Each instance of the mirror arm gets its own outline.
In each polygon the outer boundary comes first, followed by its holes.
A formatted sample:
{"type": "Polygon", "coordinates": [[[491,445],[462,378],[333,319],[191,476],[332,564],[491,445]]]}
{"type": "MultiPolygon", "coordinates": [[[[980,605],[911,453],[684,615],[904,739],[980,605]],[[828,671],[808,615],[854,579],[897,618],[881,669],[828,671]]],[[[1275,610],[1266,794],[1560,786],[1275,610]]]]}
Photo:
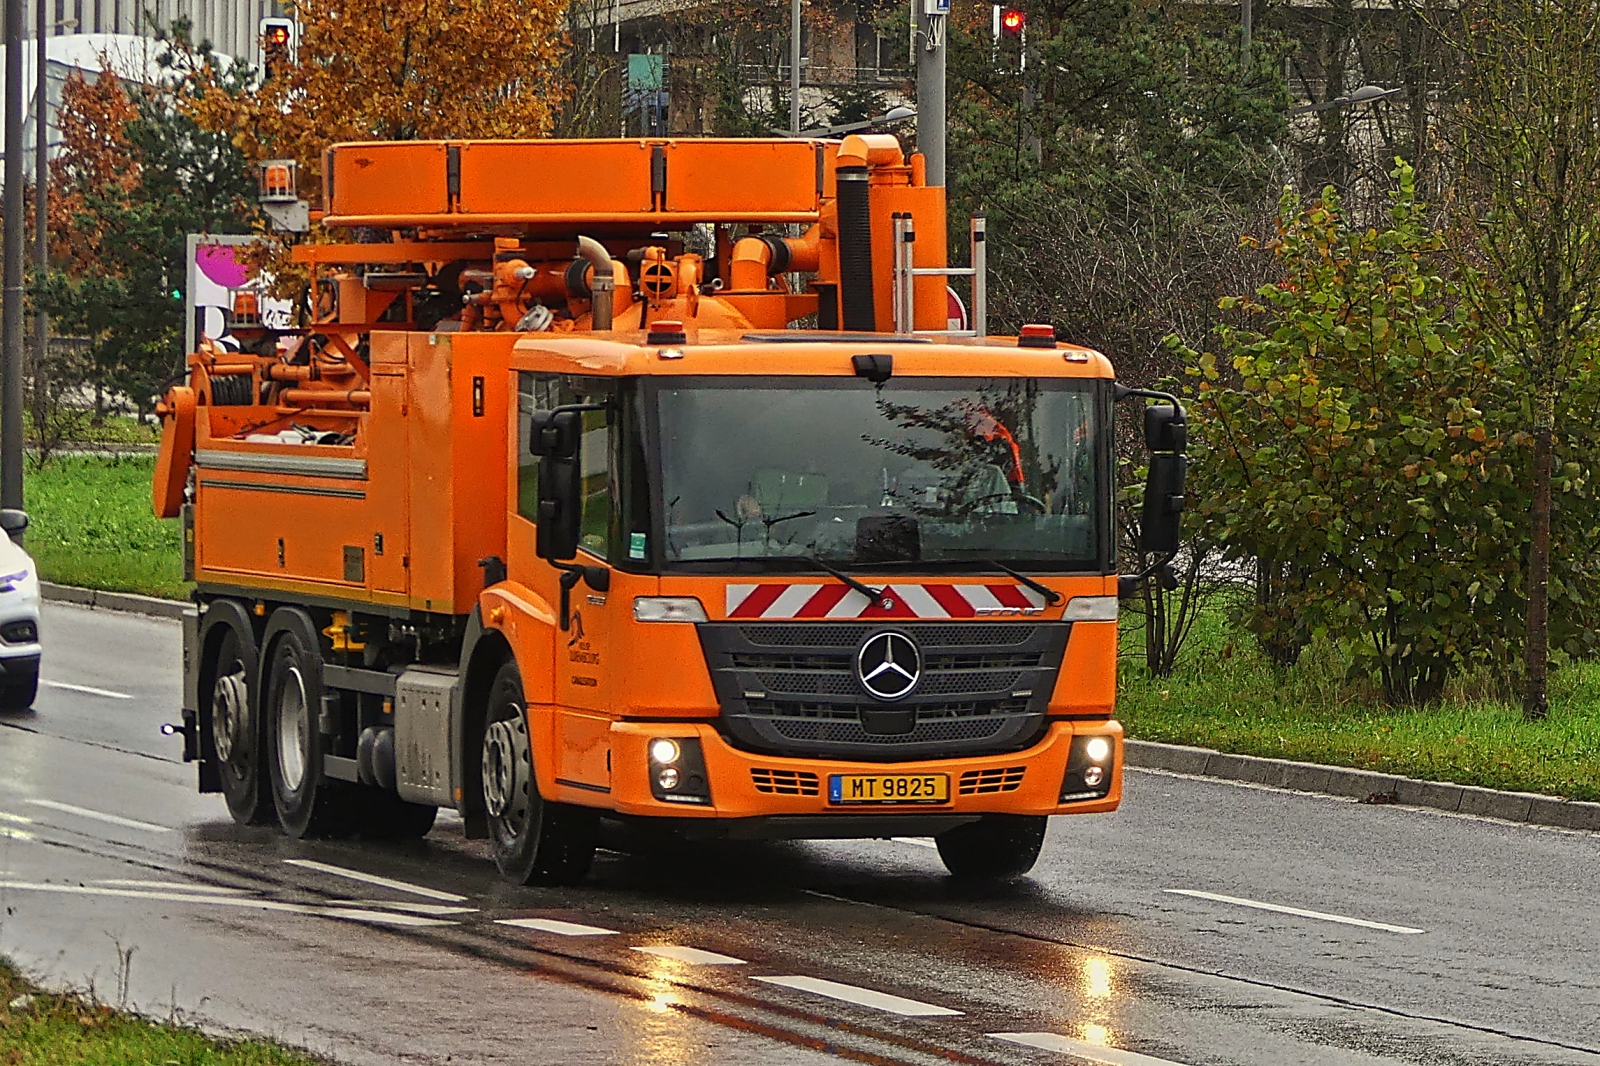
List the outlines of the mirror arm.
{"type": "Polygon", "coordinates": [[[559,628],[564,631],[570,629],[571,611],[571,592],[581,580],[597,592],[609,592],[611,571],[606,567],[551,561],[551,565],[562,571],[559,581],[560,596],[559,605],[559,628]]]}
{"type": "Polygon", "coordinates": [[[1175,395],[1160,391],[1129,387],[1124,385],[1120,382],[1113,382],[1113,401],[1119,403],[1125,399],[1132,397],[1140,397],[1162,401],[1176,408],[1181,409],[1181,403],[1175,395]]]}
{"type": "Polygon", "coordinates": [[[1118,586],[1117,593],[1119,600],[1129,599],[1136,594],[1138,587],[1151,576],[1161,572],[1163,586],[1170,591],[1176,587],[1176,577],[1171,572],[1170,565],[1178,553],[1174,552],[1163,556],[1157,561],[1136,574],[1118,576],[1118,586]]]}

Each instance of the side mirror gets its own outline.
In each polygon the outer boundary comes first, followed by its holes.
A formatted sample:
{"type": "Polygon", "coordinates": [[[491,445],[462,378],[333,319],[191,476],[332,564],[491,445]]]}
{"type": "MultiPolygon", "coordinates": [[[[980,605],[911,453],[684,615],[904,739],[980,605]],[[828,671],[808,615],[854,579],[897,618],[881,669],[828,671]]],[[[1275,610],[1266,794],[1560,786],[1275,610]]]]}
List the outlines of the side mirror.
{"type": "Polygon", "coordinates": [[[1143,504],[1140,538],[1140,549],[1149,554],[1172,555],[1180,549],[1181,515],[1185,505],[1185,490],[1187,459],[1182,453],[1154,453],[1150,459],[1143,504]]]}
{"type": "Polygon", "coordinates": [[[536,523],[536,554],[553,562],[572,560],[576,556],[580,533],[582,488],[581,457],[582,415],[578,410],[537,411],[532,417],[529,440],[530,453],[539,457],[536,523]]]}
{"type": "Polygon", "coordinates": [[[1144,435],[1147,450],[1153,453],[1166,452],[1185,452],[1187,442],[1187,432],[1186,413],[1180,404],[1146,406],[1144,413],[1144,435]]]}
{"type": "Polygon", "coordinates": [[[30,521],[27,513],[23,510],[12,508],[0,509],[0,530],[10,537],[15,538],[20,536],[27,530],[30,521]]]}

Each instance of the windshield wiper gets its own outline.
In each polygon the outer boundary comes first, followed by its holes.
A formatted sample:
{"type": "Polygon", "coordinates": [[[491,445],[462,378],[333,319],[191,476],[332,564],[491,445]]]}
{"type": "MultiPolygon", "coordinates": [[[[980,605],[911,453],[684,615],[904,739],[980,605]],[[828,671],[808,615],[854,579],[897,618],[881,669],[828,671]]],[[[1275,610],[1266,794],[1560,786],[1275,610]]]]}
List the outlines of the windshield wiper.
{"type": "Polygon", "coordinates": [[[982,564],[999,570],[1009,575],[1022,583],[1027,587],[1044,597],[1048,605],[1053,605],[1062,599],[1062,594],[1032,578],[1013,569],[995,560],[982,560],[982,564]]]}
{"type": "Polygon", "coordinates": [[[814,555],[806,554],[799,557],[832,575],[842,582],[851,589],[867,597],[870,601],[875,602],[883,595],[882,590],[875,589],[814,555]]]}

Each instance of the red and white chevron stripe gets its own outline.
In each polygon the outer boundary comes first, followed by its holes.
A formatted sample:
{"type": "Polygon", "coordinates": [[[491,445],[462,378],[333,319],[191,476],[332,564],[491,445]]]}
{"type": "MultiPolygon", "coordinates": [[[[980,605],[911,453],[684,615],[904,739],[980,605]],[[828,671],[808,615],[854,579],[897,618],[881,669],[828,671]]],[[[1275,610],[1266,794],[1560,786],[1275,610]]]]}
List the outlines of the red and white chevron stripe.
{"type": "Polygon", "coordinates": [[[1033,590],[1014,584],[893,584],[884,587],[884,595],[875,602],[841,583],[813,584],[764,583],[760,584],[731,584],[726,587],[726,616],[730,619],[788,620],[793,619],[911,618],[928,619],[969,618],[987,615],[1032,614],[1043,611],[1045,599],[1033,590]]]}

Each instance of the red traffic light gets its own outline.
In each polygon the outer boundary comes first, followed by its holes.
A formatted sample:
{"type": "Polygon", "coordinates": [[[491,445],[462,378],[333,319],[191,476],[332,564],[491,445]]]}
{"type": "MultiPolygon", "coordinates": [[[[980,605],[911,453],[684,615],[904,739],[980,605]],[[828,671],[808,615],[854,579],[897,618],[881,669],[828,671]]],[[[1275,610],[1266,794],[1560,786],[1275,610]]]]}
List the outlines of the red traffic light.
{"type": "Polygon", "coordinates": [[[1001,16],[1001,28],[1008,33],[1019,33],[1024,29],[1026,22],[1026,15],[1018,9],[1005,9],[1001,16]]]}

